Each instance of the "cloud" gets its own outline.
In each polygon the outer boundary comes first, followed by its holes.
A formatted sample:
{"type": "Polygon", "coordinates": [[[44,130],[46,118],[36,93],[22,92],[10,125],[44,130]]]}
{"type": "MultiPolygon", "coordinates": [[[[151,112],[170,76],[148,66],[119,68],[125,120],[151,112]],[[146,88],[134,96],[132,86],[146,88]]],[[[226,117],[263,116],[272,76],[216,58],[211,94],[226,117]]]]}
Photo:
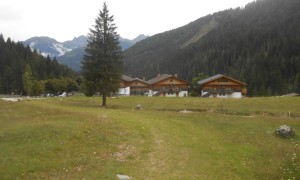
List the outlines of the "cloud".
{"type": "MultiPolygon", "coordinates": [[[[103,0],[42,0],[0,0],[0,33],[17,40],[23,40],[35,36],[48,36],[56,39],[61,42],[72,39],[75,36],[86,35],[95,23],[95,19],[102,8],[103,0]]],[[[117,31],[122,37],[132,39],[141,34],[152,35],[173,29],[182,26],[208,14],[229,8],[244,4],[254,0],[227,0],[226,1],[217,0],[138,0],[106,0],[110,15],[114,15],[116,24],[118,28],[117,31]]]]}
{"type": "Polygon", "coordinates": [[[0,5],[0,21],[15,21],[22,20],[22,11],[17,9],[15,9],[9,6],[4,5],[0,5]]]}

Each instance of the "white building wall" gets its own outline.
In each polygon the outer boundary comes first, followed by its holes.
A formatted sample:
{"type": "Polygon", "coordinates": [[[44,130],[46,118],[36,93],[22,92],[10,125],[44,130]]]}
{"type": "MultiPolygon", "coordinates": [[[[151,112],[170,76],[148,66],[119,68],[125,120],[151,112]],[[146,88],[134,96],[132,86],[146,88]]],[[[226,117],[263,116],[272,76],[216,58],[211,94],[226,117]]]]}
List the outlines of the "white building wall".
{"type": "Polygon", "coordinates": [[[119,90],[118,94],[122,96],[129,96],[130,94],[130,87],[125,87],[127,88],[119,88],[119,90]]]}
{"type": "MultiPolygon", "coordinates": [[[[220,93],[216,94],[216,98],[242,98],[242,93],[240,92],[234,92],[230,94],[226,93],[227,94],[218,94],[220,93]]],[[[206,92],[202,91],[202,96],[203,96],[209,92],[206,92]]],[[[209,98],[213,98],[214,97],[213,94],[209,96],[209,98]]]]}
{"type": "Polygon", "coordinates": [[[188,91],[183,91],[179,92],[179,97],[187,97],[188,95],[188,91]]]}
{"type": "MultiPolygon", "coordinates": [[[[180,91],[178,96],[181,97],[187,97],[188,95],[188,91],[180,91]]],[[[175,92],[173,93],[169,93],[167,92],[165,93],[166,97],[177,97],[175,92]]],[[[149,90],[149,95],[147,96],[152,96],[156,94],[158,91],[155,91],[149,90]]]]}
{"type": "Polygon", "coordinates": [[[242,98],[242,93],[240,92],[235,92],[234,93],[233,92],[231,96],[233,97],[231,98],[242,98]]]}
{"type": "Polygon", "coordinates": [[[176,97],[176,93],[166,93],[166,97],[176,97]]]}
{"type": "MultiPolygon", "coordinates": [[[[188,95],[188,91],[181,91],[178,93],[178,97],[187,97],[188,95]]],[[[176,92],[172,93],[167,93],[166,91],[166,97],[177,97],[176,94],[176,92]]]]}
{"type": "Polygon", "coordinates": [[[150,97],[157,93],[157,91],[155,91],[149,90],[148,96],[150,96],[150,97]]]}

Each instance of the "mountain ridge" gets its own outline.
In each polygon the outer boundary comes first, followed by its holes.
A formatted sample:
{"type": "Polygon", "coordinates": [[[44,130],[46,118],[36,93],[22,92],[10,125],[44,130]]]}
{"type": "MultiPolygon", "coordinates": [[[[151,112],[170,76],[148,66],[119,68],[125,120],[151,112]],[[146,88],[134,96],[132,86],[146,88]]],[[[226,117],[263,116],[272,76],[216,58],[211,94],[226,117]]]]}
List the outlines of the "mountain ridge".
{"type": "MultiPolygon", "coordinates": [[[[35,49],[42,55],[45,57],[50,56],[48,57],[53,58],[55,57],[59,63],[66,65],[78,73],[81,69],[81,63],[84,52],[84,49],[86,45],[87,41],[87,37],[83,35],[80,36],[76,37],[75,37],[71,40],[60,42],[52,38],[45,36],[39,36],[41,37],[36,36],[28,39],[23,42],[22,42],[25,46],[28,45],[32,50],[35,49]]],[[[129,48],[136,43],[148,37],[149,36],[143,35],[145,34],[141,34],[136,37],[137,38],[132,39],[132,40],[120,37],[119,41],[121,46],[123,50],[125,50],[129,48]]]]}
{"type": "MultiPolygon", "coordinates": [[[[46,57],[49,55],[49,57],[53,58],[54,57],[59,57],[65,55],[66,53],[78,48],[82,48],[86,46],[87,40],[87,36],[81,35],[82,36],[75,37],[71,40],[63,41],[65,42],[60,42],[53,38],[46,36],[35,36],[28,39],[22,42],[26,47],[28,45],[31,49],[35,49],[41,54],[46,57]]],[[[120,37],[120,44],[123,50],[125,50],[130,47],[137,42],[144,39],[149,37],[143,34],[139,34],[136,38],[132,39],[132,40],[120,37]]]]}
{"type": "Polygon", "coordinates": [[[179,28],[154,35],[124,51],[123,62],[124,60],[124,74],[136,77],[152,77],[158,74],[177,74],[184,79],[190,81],[200,73],[204,73],[211,76],[217,74],[226,74],[231,76],[248,84],[249,95],[276,95],[300,90],[300,23],[298,22],[300,18],[300,1],[296,0],[260,0],[247,4],[245,7],[226,10],[207,15],[179,28]]]}

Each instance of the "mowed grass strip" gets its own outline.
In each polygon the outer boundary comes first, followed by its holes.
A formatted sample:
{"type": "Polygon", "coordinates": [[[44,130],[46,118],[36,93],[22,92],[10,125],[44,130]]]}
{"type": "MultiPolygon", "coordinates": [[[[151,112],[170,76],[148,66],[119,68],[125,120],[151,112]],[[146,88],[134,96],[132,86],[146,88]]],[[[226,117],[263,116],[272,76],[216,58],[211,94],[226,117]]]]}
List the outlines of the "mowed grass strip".
{"type": "Polygon", "coordinates": [[[1,150],[0,173],[1,179],[23,178],[28,179],[35,178],[83,179],[116,179],[116,174],[124,174],[139,179],[287,179],[300,178],[299,172],[300,166],[300,141],[299,136],[289,139],[285,139],[274,136],[275,129],[284,124],[290,125],[300,134],[300,99],[284,97],[237,99],[168,98],[154,97],[120,97],[116,99],[108,99],[108,108],[100,108],[101,99],[97,97],[90,98],[84,97],[68,97],[66,98],[52,98],[44,100],[17,102],[8,102],[0,101],[0,146],[1,150]],[[143,109],[139,111],[135,110],[136,104],[141,104],[143,109]],[[189,113],[180,113],[185,109],[189,113]]]}

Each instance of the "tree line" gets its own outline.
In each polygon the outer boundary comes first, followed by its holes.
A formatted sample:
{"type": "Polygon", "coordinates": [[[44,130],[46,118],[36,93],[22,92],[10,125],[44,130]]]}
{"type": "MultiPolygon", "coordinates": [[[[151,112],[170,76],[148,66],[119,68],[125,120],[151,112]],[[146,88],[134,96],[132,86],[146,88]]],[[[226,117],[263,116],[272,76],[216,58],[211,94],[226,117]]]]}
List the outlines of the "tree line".
{"type": "Polygon", "coordinates": [[[46,93],[50,93],[57,94],[57,93],[69,90],[74,90],[78,89],[78,83],[74,79],[74,74],[72,70],[67,67],[63,65],[59,64],[55,58],[52,60],[49,56],[45,58],[36,51],[38,50],[31,50],[29,46],[25,46],[20,42],[14,42],[9,38],[5,41],[3,36],[4,35],[0,34],[0,94],[7,94],[30,95],[38,95],[46,93]]]}

